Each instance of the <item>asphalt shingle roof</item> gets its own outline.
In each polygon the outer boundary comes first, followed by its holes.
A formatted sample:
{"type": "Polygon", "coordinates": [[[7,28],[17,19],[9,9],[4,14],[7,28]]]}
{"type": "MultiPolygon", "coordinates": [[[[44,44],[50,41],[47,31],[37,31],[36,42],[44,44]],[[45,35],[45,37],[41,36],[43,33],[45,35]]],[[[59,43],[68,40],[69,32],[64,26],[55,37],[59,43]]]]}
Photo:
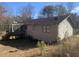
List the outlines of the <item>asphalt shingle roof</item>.
{"type": "Polygon", "coordinates": [[[26,24],[58,24],[68,16],[69,15],[63,15],[65,16],[54,17],[46,18],[34,19],[27,22],[26,24]]]}

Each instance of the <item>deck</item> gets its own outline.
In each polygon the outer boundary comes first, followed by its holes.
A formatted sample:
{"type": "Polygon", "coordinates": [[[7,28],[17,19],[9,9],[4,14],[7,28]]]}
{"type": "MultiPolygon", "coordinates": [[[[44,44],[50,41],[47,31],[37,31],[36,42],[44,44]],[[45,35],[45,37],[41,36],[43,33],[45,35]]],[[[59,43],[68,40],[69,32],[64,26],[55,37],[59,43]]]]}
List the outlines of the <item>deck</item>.
{"type": "Polygon", "coordinates": [[[26,30],[26,26],[22,24],[12,24],[12,26],[10,26],[10,28],[6,31],[6,35],[3,36],[3,39],[8,39],[12,36],[19,37],[25,37],[26,30]]]}

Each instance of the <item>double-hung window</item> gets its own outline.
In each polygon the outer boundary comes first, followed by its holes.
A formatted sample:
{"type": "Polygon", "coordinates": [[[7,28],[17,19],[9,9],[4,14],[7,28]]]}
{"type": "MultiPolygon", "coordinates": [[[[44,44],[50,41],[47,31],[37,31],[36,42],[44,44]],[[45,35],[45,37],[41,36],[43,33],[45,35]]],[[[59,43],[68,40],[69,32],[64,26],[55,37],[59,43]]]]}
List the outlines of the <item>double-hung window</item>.
{"type": "Polygon", "coordinates": [[[49,32],[50,28],[49,26],[43,26],[43,32],[49,32]]]}

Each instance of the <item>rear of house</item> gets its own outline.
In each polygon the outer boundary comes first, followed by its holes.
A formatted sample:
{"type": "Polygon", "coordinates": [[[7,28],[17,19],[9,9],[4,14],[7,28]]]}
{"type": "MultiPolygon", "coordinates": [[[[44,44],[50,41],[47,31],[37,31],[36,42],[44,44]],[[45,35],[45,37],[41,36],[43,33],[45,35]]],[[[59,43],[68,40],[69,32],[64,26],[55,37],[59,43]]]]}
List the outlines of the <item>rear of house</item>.
{"type": "Polygon", "coordinates": [[[59,16],[61,17],[57,17],[45,18],[33,20],[27,23],[27,35],[29,35],[36,39],[41,40],[48,42],[50,42],[50,43],[59,39],[61,40],[65,38],[66,37],[72,36],[73,34],[73,28],[71,24],[68,20],[69,17],[67,16],[59,16]]]}
{"type": "Polygon", "coordinates": [[[57,36],[57,32],[56,34],[57,30],[57,26],[54,26],[50,24],[51,25],[28,25],[27,28],[27,34],[32,36],[34,38],[39,40],[43,40],[47,42],[49,41],[50,42],[55,40],[57,36]]]}

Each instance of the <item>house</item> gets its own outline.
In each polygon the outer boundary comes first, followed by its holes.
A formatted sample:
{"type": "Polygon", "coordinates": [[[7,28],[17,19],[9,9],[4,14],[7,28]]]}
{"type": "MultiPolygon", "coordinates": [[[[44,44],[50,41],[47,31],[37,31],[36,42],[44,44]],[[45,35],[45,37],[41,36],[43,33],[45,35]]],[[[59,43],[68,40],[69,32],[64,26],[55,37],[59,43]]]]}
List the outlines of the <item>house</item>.
{"type": "Polygon", "coordinates": [[[54,41],[60,39],[58,40],[63,40],[64,38],[69,37],[73,35],[73,24],[71,18],[69,18],[73,15],[66,15],[62,16],[54,17],[47,18],[35,19],[30,21],[26,23],[27,27],[27,32],[26,30],[27,34],[28,35],[29,35],[36,39],[41,40],[48,42],[50,42],[50,43],[54,41]]]}

